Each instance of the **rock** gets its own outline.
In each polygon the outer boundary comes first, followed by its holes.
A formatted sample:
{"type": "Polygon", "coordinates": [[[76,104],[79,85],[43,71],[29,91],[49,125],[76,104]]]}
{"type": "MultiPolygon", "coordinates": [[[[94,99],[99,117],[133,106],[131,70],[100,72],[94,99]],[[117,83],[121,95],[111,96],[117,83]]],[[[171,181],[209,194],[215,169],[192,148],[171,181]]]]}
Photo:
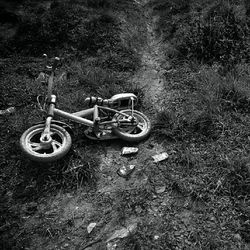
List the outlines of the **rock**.
{"type": "Polygon", "coordinates": [[[135,165],[130,165],[128,166],[123,166],[117,170],[117,174],[122,177],[125,178],[127,178],[135,169],[135,165]]]}
{"type": "Polygon", "coordinates": [[[0,110],[0,115],[4,115],[14,113],[16,109],[14,108],[16,107],[10,107],[4,110],[0,110]]]}
{"type": "Polygon", "coordinates": [[[88,233],[91,233],[92,231],[96,225],[96,223],[90,223],[87,228],[88,233]]]}
{"type": "Polygon", "coordinates": [[[234,238],[239,241],[243,240],[242,239],[240,234],[234,234],[234,238]]]}
{"type": "Polygon", "coordinates": [[[156,193],[159,194],[163,193],[166,189],[166,188],[165,184],[164,186],[156,187],[155,190],[156,193]]]}
{"type": "Polygon", "coordinates": [[[167,159],[169,157],[168,153],[164,152],[163,153],[156,155],[152,156],[152,158],[153,158],[155,163],[157,163],[167,159]]]}
{"type": "Polygon", "coordinates": [[[128,235],[136,229],[137,225],[137,223],[131,223],[133,224],[129,224],[126,228],[124,227],[120,229],[115,231],[112,235],[111,238],[110,236],[106,242],[107,243],[116,239],[121,238],[119,239],[127,237],[128,235]]]}
{"type": "Polygon", "coordinates": [[[106,241],[107,243],[115,239],[120,238],[124,238],[128,236],[129,234],[129,230],[127,228],[123,228],[119,230],[116,230],[110,238],[109,237],[107,241],[106,241]]]}
{"type": "Polygon", "coordinates": [[[134,231],[135,231],[135,230],[137,226],[137,222],[134,223],[129,225],[128,224],[127,228],[130,233],[134,231]]]}
{"type": "Polygon", "coordinates": [[[159,235],[155,235],[154,238],[156,240],[157,240],[161,237],[159,235]]]}
{"type": "Polygon", "coordinates": [[[122,150],[121,155],[137,154],[136,153],[138,152],[138,148],[134,147],[123,147],[122,150]]]}
{"type": "Polygon", "coordinates": [[[108,242],[107,245],[107,250],[115,250],[117,247],[117,243],[113,242],[108,242]]]}
{"type": "Polygon", "coordinates": [[[144,210],[140,207],[142,206],[136,206],[135,210],[137,214],[138,213],[140,213],[144,210]]]}

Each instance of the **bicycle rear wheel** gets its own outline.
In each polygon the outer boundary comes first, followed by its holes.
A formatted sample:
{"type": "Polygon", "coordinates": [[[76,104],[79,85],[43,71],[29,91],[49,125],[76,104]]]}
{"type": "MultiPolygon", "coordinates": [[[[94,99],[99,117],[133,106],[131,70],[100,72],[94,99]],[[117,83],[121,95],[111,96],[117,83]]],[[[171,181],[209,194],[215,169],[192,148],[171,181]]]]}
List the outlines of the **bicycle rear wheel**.
{"type": "MultiPolygon", "coordinates": [[[[150,134],[151,128],[151,123],[149,119],[142,113],[136,110],[133,111],[133,116],[135,119],[135,126],[131,121],[131,124],[125,125],[121,124],[123,120],[128,119],[124,116],[120,114],[116,114],[113,118],[112,120],[117,122],[117,126],[113,126],[113,133],[120,138],[127,141],[131,142],[135,142],[140,141],[144,139],[150,134]]],[[[132,110],[123,110],[121,112],[127,115],[132,116],[132,110]]]]}

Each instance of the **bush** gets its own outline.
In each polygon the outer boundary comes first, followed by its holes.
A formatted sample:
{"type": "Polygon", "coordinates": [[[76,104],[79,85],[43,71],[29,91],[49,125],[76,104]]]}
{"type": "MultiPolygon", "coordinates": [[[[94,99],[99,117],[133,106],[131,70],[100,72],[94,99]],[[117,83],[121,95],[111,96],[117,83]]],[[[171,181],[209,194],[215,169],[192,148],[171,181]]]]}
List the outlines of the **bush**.
{"type": "Polygon", "coordinates": [[[96,53],[99,49],[104,50],[110,50],[114,47],[115,47],[118,42],[119,44],[119,38],[118,33],[119,29],[114,18],[113,17],[106,14],[102,14],[102,15],[93,18],[88,21],[80,26],[80,32],[78,40],[76,39],[77,46],[79,50],[87,50],[87,51],[96,53]]]}
{"type": "Polygon", "coordinates": [[[27,5],[24,13],[20,18],[20,24],[17,32],[11,43],[15,51],[30,54],[40,55],[45,52],[52,51],[54,55],[56,50],[67,49],[77,49],[81,51],[87,51],[91,53],[95,52],[99,49],[109,49],[119,41],[118,33],[118,26],[115,19],[110,15],[92,10],[87,9],[81,5],[64,2],[65,3],[55,3],[51,5],[50,9],[45,9],[41,7],[31,5],[27,5]]]}
{"type": "Polygon", "coordinates": [[[207,138],[216,139],[221,132],[223,117],[229,115],[233,116],[239,114],[250,114],[250,88],[249,84],[250,68],[248,65],[236,65],[234,73],[228,72],[225,76],[221,76],[218,70],[217,66],[212,67],[208,66],[203,66],[200,71],[192,76],[192,86],[185,86],[185,96],[182,97],[181,106],[169,108],[159,113],[155,129],[156,133],[175,140],[182,140],[186,138],[191,138],[197,136],[204,139],[207,138]]]}
{"type": "Polygon", "coordinates": [[[243,60],[249,60],[249,28],[244,17],[244,11],[237,13],[234,5],[221,1],[221,2],[212,6],[206,11],[195,13],[190,13],[190,21],[177,31],[175,40],[177,43],[177,48],[179,52],[179,56],[182,58],[191,59],[195,59],[204,63],[209,63],[218,62],[225,66],[226,65],[232,66],[243,60]]]}

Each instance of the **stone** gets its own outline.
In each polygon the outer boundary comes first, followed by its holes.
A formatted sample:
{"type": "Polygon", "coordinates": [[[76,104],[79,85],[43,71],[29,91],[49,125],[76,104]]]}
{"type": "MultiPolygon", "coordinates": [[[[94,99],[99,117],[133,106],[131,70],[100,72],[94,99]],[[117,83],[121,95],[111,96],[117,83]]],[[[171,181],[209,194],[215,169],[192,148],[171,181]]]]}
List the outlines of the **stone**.
{"type": "Polygon", "coordinates": [[[152,158],[153,158],[155,163],[157,163],[165,160],[169,157],[168,153],[164,152],[163,153],[152,156],[152,158]]]}
{"type": "Polygon", "coordinates": [[[123,147],[122,150],[121,155],[125,155],[136,154],[138,152],[138,148],[134,147],[123,147]]]}
{"type": "Polygon", "coordinates": [[[129,224],[127,227],[123,227],[120,229],[115,231],[112,235],[112,236],[107,239],[106,243],[110,243],[109,242],[119,238],[122,239],[120,238],[124,238],[126,237],[136,229],[137,225],[137,223],[131,223],[133,224],[129,224]]]}
{"type": "Polygon", "coordinates": [[[135,169],[135,165],[131,165],[127,166],[123,166],[117,170],[117,174],[121,177],[125,178],[129,178],[128,177],[135,169]]]}
{"type": "Polygon", "coordinates": [[[90,223],[87,228],[87,232],[90,234],[96,225],[96,223],[90,223]]]}
{"type": "Polygon", "coordinates": [[[0,110],[0,115],[5,115],[13,113],[16,111],[15,107],[10,107],[4,110],[0,110]]]}
{"type": "Polygon", "coordinates": [[[124,238],[128,236],[129,235],[129,231],[128,229],[124,227],[125,228],[122,228],[118,230],[117,230],[113,233],[111,237],[110,236],[106,242],[107,242],[107,243],[115,239],[120,238],[124,238]]]}
{"type": "Polygon", "coordinates": [[[158,194],[160,194],[164,192],[165,192],[166,188],[165,184],[164,186],[157,187],[155,188],[155,192],[158,194]]]}

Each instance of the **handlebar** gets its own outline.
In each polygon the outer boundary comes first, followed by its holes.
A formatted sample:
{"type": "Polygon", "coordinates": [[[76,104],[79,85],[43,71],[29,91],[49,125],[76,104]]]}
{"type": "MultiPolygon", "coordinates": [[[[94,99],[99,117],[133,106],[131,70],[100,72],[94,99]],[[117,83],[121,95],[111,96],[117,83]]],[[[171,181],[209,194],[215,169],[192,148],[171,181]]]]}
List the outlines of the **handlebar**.
{"type": "Polygon", "coordinates": [[[46,69],[50,70],[55,71],[60,61],[60,58],[59,57],[55,57],[53,62],[52,66],[49,66],[48,63],[48,58],[47,54],[43,54],[43,58],[45,58],[45,65],[46,69]]]}
{"type": "Polygon", "coordinates": [[[60,61],[60,58],[59,57],[55,57],[53,62],[52,66],[48,66],[47,63],[48,65],[48,56],[45,54],[43,54],[43,57],[47,60],[45,61],[46,65],[46,68],[49,70],[51,70],[51,74],[49,75],[48,84],[48,88],[47,97],[50,101],[51,97],[53,88],[54,80],[55,71],[60,61]]]}

